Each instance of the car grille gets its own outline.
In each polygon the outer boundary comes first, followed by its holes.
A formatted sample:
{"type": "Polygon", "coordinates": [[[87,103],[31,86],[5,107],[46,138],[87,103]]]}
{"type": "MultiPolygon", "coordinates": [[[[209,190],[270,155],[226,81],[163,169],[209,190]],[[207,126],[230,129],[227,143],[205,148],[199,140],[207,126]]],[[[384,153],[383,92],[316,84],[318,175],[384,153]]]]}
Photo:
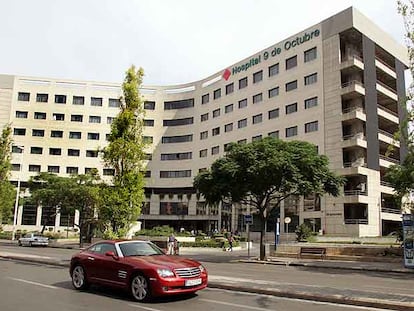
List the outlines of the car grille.
{"type": "Polygon", "coordinates": [[[196,277],[200,276],[201,272],[199,268],[198,267],[195,267],[191,268],[185,268],[175,269],[175,272],[179,277],[184,278],[189,278],[196,277]]]}

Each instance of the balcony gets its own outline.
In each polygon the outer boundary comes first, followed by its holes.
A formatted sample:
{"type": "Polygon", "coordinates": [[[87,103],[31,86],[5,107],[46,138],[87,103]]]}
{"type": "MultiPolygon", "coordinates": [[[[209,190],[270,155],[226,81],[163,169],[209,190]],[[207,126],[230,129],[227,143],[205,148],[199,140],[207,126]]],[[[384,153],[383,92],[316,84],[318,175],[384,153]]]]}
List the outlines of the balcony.
{"type": "Polygon", "coordinates": [[[355,54],[353,54],[345,56],[341,63],[341,70],[346,69],[352,67],[356,67],[361,70],[364,70],[364,64],[363,60],[359,55],[355,54]]]}
{"type": "Polygon", "coordinates": [[[365,190],[354,189],[352,190],[344,190],[344,195],[347,196],[355,196],[360,195],[367,196],[368,194],[369,193],[365,190]]]}
{"type": "Polygon", "coordinates": [[[349,99],[362,96],[365,96],[365,89],[364,84],[360,81],[356,80],[352,80],[344,83],[341,86],[341,96],[345,99],[349,99]]]}
{"type": "Polygon", "coordinates": [[[383,130],[378,130],[378,139],[381,141],[399,148],[400,146],[400,142],[396,140],[395,139],[393,134],[383,130]]]}
{"type": "Polygon", "coordinates": [[[367,225],[368,223],[368,219],[345,219],[345,224],[351,224],[362,225],[360,224],[367,225]]]}
{"type": "Polygon", "coordinates": [[[366,116],[365,109],[362,107],[350,107],[342,110],[342,121],[350,120],[354,119],[358,119],[362,121],[366,121],[366,116]]]}
{"type": "Polygon", "coordinates": [[[358,133],[346,135],[343,136],[343,140],[342,147],[345,148],[351,147],[354,146],[358,146],[363,148],[367,148],[367,143],[365,135],[361,132],[358,133]]]}
{"type": "Polygon", "coordinates": [[[388,65],[385,61],[381,59],[377,56],[375,60],[375,63],[376,67],[393,78],[396,79],[397,77],[395,70],[395,69],[388,65]]]}
{"type": "Polygon", "coordinates": [[[376,90],[380,93],[395,101],[398,101],[398,97],[395,90],[385,84],[381,82],[377,81],[376,86],[376,90]]]}
{"type": "Polygon", "coordinates": [[[381,212],[385,213],[396,214],[402,214],[401,209],[393,207],[381,207],[381,212]]]}
{"type": "Polygon", "coordinates": [[[377,110],[378,116],[383,117],[383,118],[396,124],[400,123],[399,122],[399,120],[398,113],[395,112],[387,108],[380,105],[379,105],[377,110]]]}

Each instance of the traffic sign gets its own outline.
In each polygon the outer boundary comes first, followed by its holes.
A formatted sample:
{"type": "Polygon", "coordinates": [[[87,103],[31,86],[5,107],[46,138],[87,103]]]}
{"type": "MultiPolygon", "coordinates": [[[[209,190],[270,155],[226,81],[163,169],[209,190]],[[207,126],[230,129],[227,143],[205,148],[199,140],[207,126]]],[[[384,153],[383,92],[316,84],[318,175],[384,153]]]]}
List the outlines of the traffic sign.
{"type": "Polygon", "coordinates": [[[244,215],[245,224],[251,224],[249,225],[253,224],[253,219],[252,215],[248,214],[249,215],[244,215]]]}

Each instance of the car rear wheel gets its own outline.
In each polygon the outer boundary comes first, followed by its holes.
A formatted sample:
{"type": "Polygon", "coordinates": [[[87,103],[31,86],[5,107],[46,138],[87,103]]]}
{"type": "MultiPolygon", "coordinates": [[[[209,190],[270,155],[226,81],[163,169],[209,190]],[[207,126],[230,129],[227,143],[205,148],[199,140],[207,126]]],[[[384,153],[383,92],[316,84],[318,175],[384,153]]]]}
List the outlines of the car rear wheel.
{"type": "Polygon", "coordinates": [[[134,276],[131,282],[130,288],[131,292],[132,295],[135,300],[140,302],[147,301],[151,298],[150,288],[148,280],[144,275],[139,274],[134,276]]]}
{"type": "Polygon", "coordinates": [[[76,266],[75,266],[72,272],[72,283],[75,289],[80,290],[86,289],[88,287],[88,283],[86,279],[86,275],[83,267],[79,265],[78,265],[76,266]]]}

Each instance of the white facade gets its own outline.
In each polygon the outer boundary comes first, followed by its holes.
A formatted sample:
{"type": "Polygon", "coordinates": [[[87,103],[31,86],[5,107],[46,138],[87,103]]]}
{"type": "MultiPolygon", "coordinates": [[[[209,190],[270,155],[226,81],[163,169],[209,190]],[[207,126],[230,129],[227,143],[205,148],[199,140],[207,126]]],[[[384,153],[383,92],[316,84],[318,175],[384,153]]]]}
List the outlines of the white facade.
{"type": "MultiPolygon", "coordinates": [[[[406,150],[391,138],[402,117],[398,102],[405,96],[404,74],[407,64],[406,50],[354,9],[350,8],[324,21],[267,48],[203,80],[178,86],[143,86],[141,90],[146,102],[146,124],[144,135],[151,137],[146,185],[148,202],[141,217],[144,227],[156,224],[169,224],[178,228],[210,230],[216,229],[240,230],[241,215],[245,210],[235,207],[205,207],[192,187],[193,179],[201,169],[207,169],[212,162],[224,155],[225,145],[231,142],[247,142],[270,135],[284,139],[309,141],[317,146],[319,153],[328,155],[330,167],[338,173],[349,178],[342,197],[336,198],[323,198],[317,203],[313,198],[290,200],[281,211],[281,217],[293,217],[296,224],[308,221],[317,229],[333,235],[377,236],[384,233],[400,221],[400,212],[388,202],[393,190],[382,180],[386,167],[401,160],[406,150]],[[384,153],[390,144],[397,150],[391,156],[384,153]]],[[[14,132],[13,138],[15,145],[24,146],[23,154],[13,153],[13,165],[12,180],[17,181],[19,174],[23,183],[40,171],[52,171],[64,176],[74,173],[82,174],[90,168],[98,168],[102,177],[107,178],[111,171],[105,169],[96,151],[107,144],[106,136],[110,131],[110,122],[118,113],[117,100],[121,95],[120,84],[0,75],[0,126],[10,122],[14,132]]],[[[39,209],[28,214],[20,207],[18,223],[39,226],[41,222],[39,209]]],[[[56,219],[57,227],[65,225],[56,219]]]]}

